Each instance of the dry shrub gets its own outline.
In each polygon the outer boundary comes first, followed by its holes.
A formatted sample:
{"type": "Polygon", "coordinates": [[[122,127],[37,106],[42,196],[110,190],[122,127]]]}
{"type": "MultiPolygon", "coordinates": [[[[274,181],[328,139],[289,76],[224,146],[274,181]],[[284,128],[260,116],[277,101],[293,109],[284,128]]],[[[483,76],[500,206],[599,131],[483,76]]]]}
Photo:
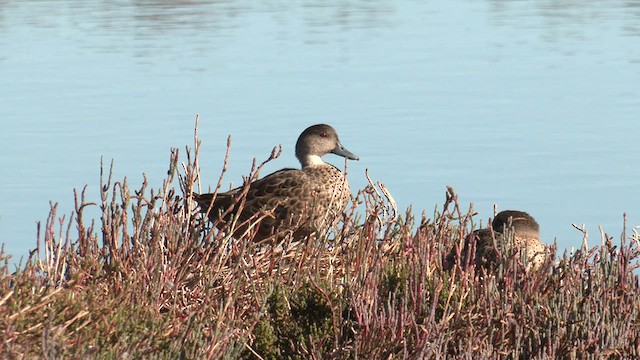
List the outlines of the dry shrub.
{"type": "MultiPolygon", "coordinates": [[[[533,358],[640,358],[640,305],[637,269],[640,236],[623,234],[618,246],[603,232],[601,246],[563,254],[559,260],[552,255],[540,270],[526,273],[526,256],[507,249],[495,272],[476,271],[474,267],[457,266],[450,272],[443,271],[442,260],[452,247],[459,246],[475,226],[473,209],[462,210],[453,189],[447,189],[445,203],[429,217],[424,213],[417,220],[411,209],[399,216],[393,199],[383,184],[372,182],[353,199],[353,204],[336,224],[299,243],[287,238],[276,244],[253,243],[251,234],[235,240],[226,235],[231,229],[216,230],[196,211],[190,194],[199,181],[197,133],[194,151],[186,148],[186,161],[179,172],[179,151],[171,151],[170,169],[161,189],[150,189],[146,180],[132,192],[126,179],[114,182],[110,174],[102,174],[101,197],[97,204],[86,200],[84,191],[76,195],[75,212],[69,218],[59,217],[54,204],[45,225],[39,228],[38,245],[25,264],[12,274],[8,255],[0,251],[0,326],[2,330],[1,355],[7,358],[215,358],[314,359],[533,358]],[[101,208],[98,224],[84,220],[84,210],[91,205],[101,208]]],[[[253,179],[264,164],[254,165],[247,179],[253,179]]],[[[275,148],[267,162],[279,155],[275,148]]],[[[226,161],[217,188],[221,187],[226,161]]]]}

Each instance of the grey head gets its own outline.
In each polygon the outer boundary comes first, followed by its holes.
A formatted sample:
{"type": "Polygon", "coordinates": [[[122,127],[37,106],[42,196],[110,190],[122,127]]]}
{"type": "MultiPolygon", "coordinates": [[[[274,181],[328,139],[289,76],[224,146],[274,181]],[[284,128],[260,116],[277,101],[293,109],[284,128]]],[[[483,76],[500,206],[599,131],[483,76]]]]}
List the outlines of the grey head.
{"type": "Polygon", "coordinates": [[[514,232],[515,245],[522,249],[526,249],[529,262],[527,265],[527,271],[530,269],[540,269],[544,263],[547,257],[547,248],[540,240],[540,231],[538,223],[532,216],[525,212],[513,210],[506,210],[497,214],[492,224],[493,228],[502,231],[511,225],[514,232]]]}
{"type": "Polygon", "coordinates": [[[514,210],[505,210],[496,215],[492,223],[493,231],[503,232],[511,225],[518,236],[531,237],[539,238],[539,226],[536,220],[526,212],[514,210]]]}
{"type": "Polygon", "coordinates": [[[321,157],[327,154],[331,153],[353,160],[359,160],[359,157],[347,150],[341,143],[337,133],[331,126],[324,124],[318,124],[309,127],[302,132],[297,141],[296,146],[296,156],[300,162],[303,168],[308,166],[323,165],[325,164],[321,157]]]}

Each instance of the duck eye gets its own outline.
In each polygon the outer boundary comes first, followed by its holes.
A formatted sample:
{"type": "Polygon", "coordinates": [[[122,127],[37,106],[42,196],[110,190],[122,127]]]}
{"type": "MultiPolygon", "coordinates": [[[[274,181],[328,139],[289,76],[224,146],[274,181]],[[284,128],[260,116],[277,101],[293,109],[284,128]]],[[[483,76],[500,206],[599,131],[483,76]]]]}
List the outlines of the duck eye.
{"type": "Polygon", "coordinates": [[[324,138],[327,137],[326,133],[325,132],[321,132],[320,135],[320,136],[324,138]]]}

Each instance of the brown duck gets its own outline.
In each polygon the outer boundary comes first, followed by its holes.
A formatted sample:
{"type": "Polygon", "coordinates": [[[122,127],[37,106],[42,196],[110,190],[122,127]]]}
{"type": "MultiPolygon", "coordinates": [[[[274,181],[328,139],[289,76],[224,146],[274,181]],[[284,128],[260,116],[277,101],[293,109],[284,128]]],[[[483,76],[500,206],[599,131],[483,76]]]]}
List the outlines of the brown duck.
{"type": "MultiPolygon", "coordinates": [[[[497,214],[492,222],[492,229],[477,229],[465,239],[464,247],[460,253],[461,259],[465,259],[472,239],[475,237],[476,242],[475,261],[477,267],[483,267],[487,269],[495,267],[498,262],[496,249],[493,240],[495,235],[497,247],[504,245],[504,233],[508,231],[513,231],[514,247],[518,250],[526,249],[528,261],[527,270],[532,269],[539,269],[542,265],[546,257],[546,246],[540,242],[540,235],[539,226],[536,220],[526,212],[514,210],[506,210],[497,214]]],[[[451,269],[455,263],[456,259],[455,248],[445,258],[445,270],[451,269]]]]}
{"type": "Polygon", "coordinates": [[[337,133],[330,125],[318,124],[310,127],[303,131],[296,142],[296,156],[301,163],[302,169],[287,168],[277,171],[249,184],[244,203],[241,207],[241,199],[244,186],[222,193],[194,194],[195,200],[200,207],[200,211],[207,214],[216,227],[229,231],[232,221],[236,221],[233,231],[233,237],[238,238],[246,234],[255,234],[254,241],[259,241],[269,238],[279,238],[291,232],[297,241],[315,231],[328,226],[344,210],[351,195],[346,176],[336,167],[323,161],[322,156],[331,153],[353,160],[360,160],[357,156],[349,151],[341,144],[337,133]]]}

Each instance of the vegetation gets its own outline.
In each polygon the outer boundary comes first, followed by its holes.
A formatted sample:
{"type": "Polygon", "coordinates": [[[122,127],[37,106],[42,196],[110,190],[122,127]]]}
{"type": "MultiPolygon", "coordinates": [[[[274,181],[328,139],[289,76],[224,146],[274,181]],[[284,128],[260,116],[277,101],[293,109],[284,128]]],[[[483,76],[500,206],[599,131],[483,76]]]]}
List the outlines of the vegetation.
{"type": "MultiPolygon", "coordinates": [[[[473,209],[462,210],[452,189],[447,190],[444,205],[429,216],[415,217],[410,208],[400,217],[385,186],[373,183],[359,192],[341,220],[329,229],[319,229],[311,240],[295,243],[286,238],[277,244],[256,244],[248,237],[232,240],[196,213],[190,193],[198,182],[198,141],[193,150],[186,148],[186,162],[180,168],[178,151],[172,149],[169,174],[161,189],[150,190],[146,180],[133,192],[127,180],[113,182],[110,173],[103,175],[101,198],[96,204],[77,193],[74,216],[60,218],[53,204],[48,220],[39,229],[37,248],[17,272],[11,272],[9,256],[0,252],[0,358],[77,358],[290,359],[569,358],[640,358],[640,302],[637,269],[640,249],[640,236],[634,232],[615,240],[603,233],[601,245],[548,258],[543,268],[526,273],[523,254],[501,253],[502,262],[490,273],[456,265],[450,273],[442,270],[442,258],[473,230],[473,209]],[[97,223],[84,219],[83,212],[88,206],[99,206],[103,214],[97,223]]],[[[261,168],[255,165],[249,179],[261,168]]],[[[276,150],[267,161],[278,156],[276,150]]]]}

